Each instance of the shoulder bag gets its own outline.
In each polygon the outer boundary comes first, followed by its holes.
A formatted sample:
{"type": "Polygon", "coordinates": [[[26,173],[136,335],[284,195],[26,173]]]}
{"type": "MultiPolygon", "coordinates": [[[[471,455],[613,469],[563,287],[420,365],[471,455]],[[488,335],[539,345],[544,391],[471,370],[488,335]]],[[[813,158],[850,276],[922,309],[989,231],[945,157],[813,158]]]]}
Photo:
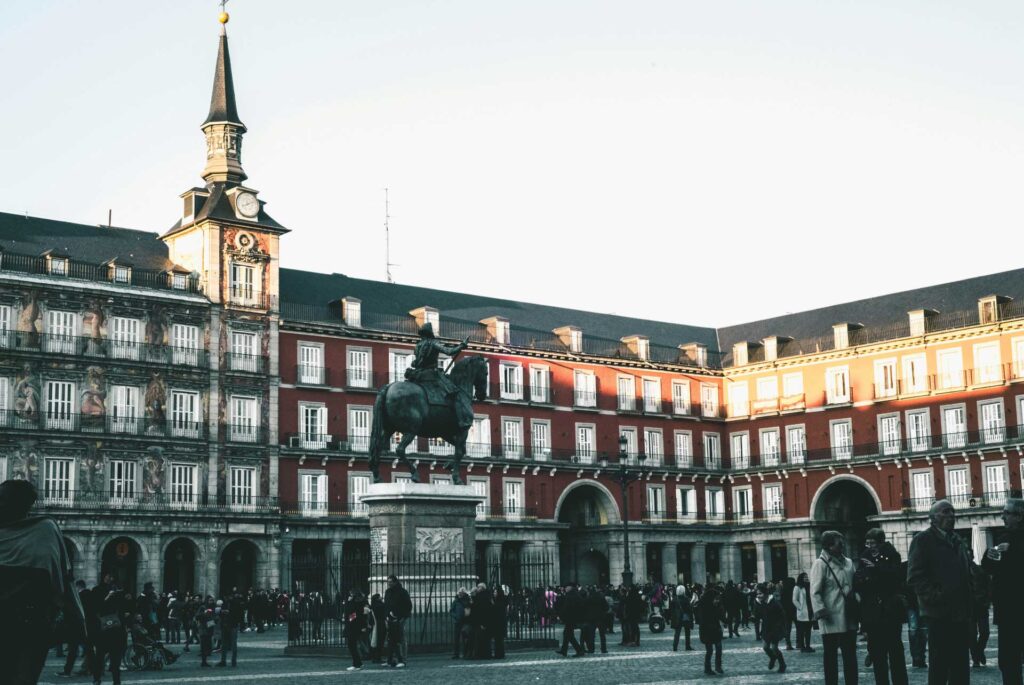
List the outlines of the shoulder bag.
{"type": "Polygon", "coordinates": [[[859,601],[851,586],[850,592],[845,592],[842,584],[830,563],[826,561],[826,565],[844,596],[844,613],[847,630],[856,630],[860,621],[860,608],[859,601]]]}

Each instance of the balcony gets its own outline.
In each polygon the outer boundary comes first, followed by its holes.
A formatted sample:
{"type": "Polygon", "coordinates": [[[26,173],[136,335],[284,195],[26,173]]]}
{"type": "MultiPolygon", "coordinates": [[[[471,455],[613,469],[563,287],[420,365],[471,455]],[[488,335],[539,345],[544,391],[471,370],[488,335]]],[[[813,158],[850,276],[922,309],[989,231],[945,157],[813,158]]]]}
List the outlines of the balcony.
{"type": "Polygon", "coordinates": [[[12,352],[40,353],[96,359],[107,359],[121,361],[197,367],[206,366],[206,350],[165,345],[153,345],[146,343],[79,336],[73,336],[45,333],[31,333],[7,330],[0,332],[0,348],[12,352]]]}
{"type": "Polygon", "coordinates": [[[779,398],[779,411],[784,413],[787,412],[802,410],[806,407],[805,393],[798,393],[796,394],[784,395],[779,398]]]}
{"type": "Polygon", "coordinates": [[[762,510],[752,510],[744,512],[730,512],[727,517],[730,523],[741,525],[746,525],[786,521],[786,516],[785,509],[779,507],[762,510]]]}
{"type": "MultiPolygon", "coordinates": [[[[294,449],[311,450],[325,450],[331,447],[333,437],[331,434],[311,432],[304,432],[300,433],[291,433],[286,436],[286,441],[287,447],[294,449]]],[[[365,439],[368,447],[369,439],[367,435],[365,439]]]]}
{"type": "Polygon", "coordinates": [[[358,511],[354,511],[350,502],[339,500],[318,499],[314,500],[282,500],[280,510],[283,515],[304,518],[353,518],[364,515],[365,507],[361,506],[358,511]]]}
{"type": "Polygon", "coordinates": [[[575,408],[588,409],[597,409],[597,391],[575,390],[573,396],[573,405],[575,408]]]}
{"type": "Polygon", "coordinates": [[[958,511],[980,509],[994,509],[1001,508],[1009,498],[1021,498],[1021,491],[1013,489],[1003,489],[990,491],[955,494],[948,493],[944,498],[938,498],[934,496],[902,499],[902,509],[906,512],[928,513],[932,505],[939,499],[948,499],[958,511]]]}
{"type": "Polygon", "coordinates": [[[525,507],[517,504],[505,503],[500,504],[492,504],[489,510],[485,508],[482,513],[478,511],[477,520],[483,521],[513,523],[537,521],[538,513],[536,509],[531,507],[525,507]]]}
{"type": "Polygon", "coordinates": [[[888,439],[880,442],[856,443],[839,447],[826,447],[807,450],[807,460],[811,462],[828,461],[836,458],[843,459],[869,459],[919,456],[954,451],[972,451],[1005,445],[1009,446],[1024,442],[1024,426],[993,426],[980,430],[964,430],[943,434],[914,436],[910,438],[888,439]]]}
{"type": "Polygon", "coordinates": [[[726,418],[726,414],[725,407],[716,404],[714,405],[702,403],[701,406],[701,417],[709,419],[722,419],[726,418]]]}
{"type": "Polygon", "coordinates": [[[751,406],[753,415],[756,416],[769,414],[773,414],[779,411],[779,398],[755,399],[751,406]]]}
{"type": "Polygon", "coordinates": [[[257,355],[230,352],[226,354],[226,370],[234,372],[238,372],[260,374],[266,373],[267,365],[267,358],[257,355]]]}
{"type": "Polygon", "coordinates": [[[276,304],[276,298],[270,294],[242,285],[233,284],[228,287],[228,299],[227,304],[248,308],[263,309],[267,309],[271,308],[272,304],[276,304]]]}
{"type": "MultiPolygon", "coordinates": [[[[71,259],[65,262],[65,271],[59,276],[68,279],[110,283],[115,282],[138,287],[194,293],[202,293],[197,276],[186,274],[147,270],[132,267],[127,276],[127,284],[124,280],[124,273],[111,268],[111,264],[90,264],[71,259]]],[[[45,274],[56,275],[50,267],[46,257],[4,253],[0,262],[0,271],[33,274],[45,274]]]]}
{"type": "Polygon", "coordinates": [[[850,404],[852,401],[854,391],[852,386],[847,389],[845,393],[839,393],[831,391],[827,391],[823,392],[823,405],[828,406],[841,406],[850,404]]]}
{"type": "Polygon", "coordinates": [[[206,439],[206,423],[196,422],[154,420],[150,418],[72,413],[64,412],[48,414],[29,413],[17,410],[0,410],[0,428],[18,431],[33,431],[48,430],[64,432],[159,437],[178,437],[194,439],[206,439]]]}
{"type": "Polygon", "coordinates": [[[383,372],[373,373],[367,369],[357,368],[347,368],[345,374],[346,389],[359,391],[363,390],[375,392],[386,385],[390,381],[388,372],[383,372]]]}
{"type": "Polygon", "coordinates": [[[139,512],[156,512],[195,511],[217,513],[276,514],[279,510],[278,499],[274,497],[248,495],[232,498],[222,492],[217,498],[207,494],[119,492],[88,493],[65,489],[47,492],[44,487],[36,506],[45,511],[89,511],[115,513],[123,510],[133,514],[139,512]]]}
{"type": "Polygon", "coordinates": [[[330,371],[327,367],[315,365],[303,364],[295,366],[295,381],[296,385],[311,386],[325,386],[330,385],[329,380],[330,371]]]}
{"type": "Polygon", "coordinates": [[[266,442],[266,430],[259,426],[252,423],[231,423],[226,426],[227,442],[250,444],[262,444],[266,442]]]}
{"type": "Polygon", "coordinates": [[[495,384],[492,388],[492,396],[497,397],[499,401],[520,402],[524,402],[524,386],[521,384],[502,382],[495,384]]]}

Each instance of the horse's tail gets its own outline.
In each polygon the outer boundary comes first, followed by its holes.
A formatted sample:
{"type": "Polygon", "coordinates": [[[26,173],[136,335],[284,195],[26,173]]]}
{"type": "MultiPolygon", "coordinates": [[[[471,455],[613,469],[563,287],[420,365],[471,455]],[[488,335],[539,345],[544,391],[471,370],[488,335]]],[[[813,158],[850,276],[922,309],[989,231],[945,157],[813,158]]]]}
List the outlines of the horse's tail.
{"type": "Polygon", "coordinates": [[[390,385],[388,384],[379,391],[375,401],[370,433],[369,452],[371,459],[376,461],[384,451],[385,435],[384,423],[386,415],[386,395],[390,385]]]}

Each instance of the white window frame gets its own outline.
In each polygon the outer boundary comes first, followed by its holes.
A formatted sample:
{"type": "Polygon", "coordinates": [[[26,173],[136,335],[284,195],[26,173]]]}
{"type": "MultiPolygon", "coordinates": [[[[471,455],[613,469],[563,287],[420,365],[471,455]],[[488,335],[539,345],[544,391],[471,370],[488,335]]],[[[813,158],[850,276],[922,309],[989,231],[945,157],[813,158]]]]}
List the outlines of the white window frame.
{"type": "Polygon", "coordinates": [[[905,428],[907,436],[907,448],[912,452],[923,452],[929,450],[931,446],[931,441],[930,408],[920,408],[905,411],[905,428]],[[923,434],[917,430],[917,428],[923,428],[923,434]],[[923,421],[920,417],[924,416],[923,421]]]}
{"type": "Polygon", "coordinates": [[[698,514],[697,509],[696,488],[692,485],[676,485],[676,521],[696,521],[698,514]]]}
{"type": "Polygon", "coordinates": [[[926,469],[915,469],[910,471],[910,480],[912,508],[916,511],[920,512],[929,510],[936,497],[933,471],[930,467],[926,469]],[[921,489],[925,484],[925,480],[928,487],[921,489]]]}
{"type": "Polygon", "coordinates": [[[200,345],[199,341],[200,333],[198,325],[173,323],[171,328],[172,364],[198,366],[200,345]]]}
{"type": "Polygon", "coordinates": [[[472,457],[481,458],[490,458],[492,450],[492,440],[490,420],[489,416],[481,414],[474,415],[474,420],[467,436],[467,454],[472,457]]]}
{"type": "Polygon", "coordinates": [[[733,469],[746,469],[750,467],[750,456],[751,456],[749,431],[739,431],[730,433],[730,453],[731,465],[733,469]]]}
{"type": "Polygon", "coordinates": [[[483,496],[485,500],[477,503],[476,510],[476,518],[479,520],[486,519],[491,509],[490,502],[491,498],[490,487],[490,476],[469,476],[467,482],[477,496],[483,496]]]}
{"type": "Polygon", "coordinates": [[[325,449],[331,438],[326,433],[328,416],[326,407],[323,403],[305,402],[299,402],[298,411],[298,417],[299,423],[298,428],[299,446],[303,449],[325,449]]]}
{"type": "Polygon", "coordinates": [[[372,474],[369,472],[355,471],[348,474],[347,483],[347,492],[349,509],[353,516],[362,517],[368,517],[368,506],[362,500],[362,496],[366,495],[369,487],[372,483],[372,474]]]}
{"type": "Polygon", "coordinates": [[[999,383],[1003,382],[1003,374],[1000,351],[1000,345],[998,341],[987,342],[973,345],[974,372],[973,385],[999,383]]]}
{"type": "Polygon", "coordinates": [[[782,483],[765,483],[762,489],[762,500],[765,520],[770,521],[781,521],[785,519],[784,491],[782,483]]]}
{"type": "Polygon", "coordinates": [[[717,417],[719,410],[720,399],[719,395],[718,386],[710,383],[700,383],[701,401],[701,407],[702,415],[708,417],[717,417]]]}
{"type": "Polygon", "coordinates": [[[647,519],[652,522],[658,522],[663,521],[667,514],[667,510],[666,489],[664,485],[660,484],[647,483],[645,495],[645,508],[647,515],[647,519]]]}
{"type": "Polygon", "coordinates": [[[75,411],[77,402],[76,383],[69,381],[58,381],[52,380],[45,383],[45,428],[53,430],[73,430],[76,426],[77,413],[75,411]]]}
{"type": "Polygon", "coordinates": [[[693,442],[692,431],[688,430],[674,430],[673,437],[674,452],[673,457],[675,466],[679,468],[693,468],[693,442]]]}
{"type": "Polygon", "coordinates": [[[232,261],[229,265],[229,294],[230,302],[245,305],[258,305],[261,294],[260,272],[257,266],[232,261]]]}
{"type": "Polygon", "coordinates": [[[619,438],[626,438],[625,449],[626,462],[630,464],[635,464],[640,451],[639,448],[639,440],[637,428],[634,426],[619,426],[619,438]]]}
{"type": "Polygon", "coordinates": [[[550,385],[550,368],[545,365],[538,365],[530,364],[530,398],[531,402],[540,403],[550,403],[551,399],[550,385]]]}
{"type": "Polygon", "coordinates": [[[972,486],[970,468],[968,464],[946,464],[944,471],[944,476],[946,487],[946,497],[954,506],[958,510],[968,507],[969,503],[972,498],[972,486]]]}
{"type": "MultiPolygon", "coordinates": [[[[405,380],[405,372],[411,365],[414,359],[414,354],[413,350],[401,348],[403,349],[390,349],[388,357],[389,361],[389,382],[393,383],[405,380]]],[[[438,367],[443,370],[443,365],[438,367]]]]}
{"type": "Polygon", "coordinates": [[[226,485],[228,490],[228,505],[232,511],[256,511],[258,496],[258,481],[256,468],[252,466],[240,466],[234,465],[228,467],[227,481],[226,485]]]}
{"type": "Polygon", "coordinates": [[[616,382],[617,408],[620,411],[632,412],[636,410],[636,396],[635,377],[627,375],[617,375],[616,382]]]}
{"type": "Polygon", "coordinates": [[[764,428],[759,430],[759,442],[760,462],[762,466],[778,466],[781,461],[781,439],[780,432],[778,427],[764,428]]]}
{"type": "Polygon", "coordinates": [[[135,318],[115,316],[111,318],[109,327],[110,351],[113,359],[139,360],[142,340],[142,321],[135,318]]]}
{"type": "Polygon", "coordinates": [[[716,524],[720,524],[724,522],[726,513],[725,508],[725,496],[723,487],[706,487],[704,492],[705,496],[705,518],[708,523],[716,524]]]}
{"type": "Polygon", "coordinates": [[[0,427],[5,427],[9,425],[11,421],[12,412],[11,393],[12,385],[11,378],[0,376],[0,427]]]}
{"type": "Polygon", "coordinates": [[[596,376],[592,371],[577,369],[574,372],[574,405],[578,407],[597,407],[597,383],[596,376]]]}
{"type": "Polygon", "coordinates": [[[4,305],[0,304],[0,349],[5,349],[11,347],[13,342],[12,337],[12,317],[13,313],[11,305],[4,305]]]}
{"type": "Polygon", "coordinates": [[[258,336],[255,332],[233,330],[231,334],[231,349],[229,369],[235,371],[258,372],[258,336]]]}
{"type": "Polygon", "coordinates": [[[720,469],[722,464],[721,445],[721,436],[719,432],[704,431],[702,434],[702,442],[704,465],[707,468],[720,469]]]}
{"type": "MultiPolygon", "coordinates": [[[[350,451],[360,453],[368,452],[372,429],[373,413],[373,407],[365,405],[348,405],[346,413],[347,424],[347,433],[346,438],[350,451]]],[[[327,440],[332,439],[329,434],[327,440]]],[[[325,410],[325,422],[326,420],[326,408],[325,410]]],[[[326,430],[326,423],[324,429],[326,430]]]]}
{"type": "Polygon", "coordinates": [[[595,423],[575,423],[575,454],[574,461],[578,463],[589,464],[595,463],[597,451],[596,447],[597,433],[597,429],[595,423]]]}
{"type": "Polygon", "coordinates": [[[200,469],[198,465],[193,463],[187,463],[171,462],[168,467],[168,504],[172,509],[193,510],[198,509],[199,495],[199,481],[200,469]],[[181,476],[188,476],[186,479],[181,476]]]}
{"type": "Polygon", "coordinates": [[[260,423],[260,409],[258,400],[255,396],[235,395],[231,394],[228,400],[230,412],[229,441],[235,442],[256,443],[258,439],[258,430],[260,423]]]}
{"type": "Polygon", "coordinates": [[[108,461],[107,474],[107,487],[108,503],[114,507],[130,506],[135,504],[138,496],[138,469],[136,460],[118,459],[108,461]]]}
{"type": "Polygon", "coordinates": [[[520,460],[524,458],[525,454],[523,430],[523,419],[520,417],[514,417],[502,416],[501,423],[502,454],[505,459],[514,460],[520,460]]]}
{"type": "Polygon", "coordinates": [[[783,397],[790,398],[804,394],[803,372],[791,372],[783,375],[782,380],[782,385],[783,397]]]}
{"type": "Polygon", "coordinates": [[[939,406],[943,445],[946,449],[965,449],[968,440],[966,404],[962,403],[946,405],[939,406]],[[955,412],[959,414],[959,420],[955,425],[951,425],[950,414],[955,412]]]}
{"type": "Polygon", "coordinates": [[[732,488],[733,502],[733,511],[735,520],[740,523],[749,523],[753,521],[754,517],[753,494],[753,488],[749,485],[744,486],[737,486],[732,488]],[[745,501],[745,507],[741,506],[745,501]]]}
{"type": "Polygon", "coordinates": [[[923,393],[928,391],[928,367],[926,354],[921,353],[903,356],[901,360],[902,370],[902,382],[901,395],[923,393]]]}
{"type": "Polygon", "coordinates": [[[523,385],[523,369],[522,364],[508,361],[500,361],[499,366],[500,390],[500,398],[505,400],[522,401],[524,397],[523,385]]]}
{"type": "Polygon", "coordinates": [[[50,353],[67,354],[75,354],[77,347],[77,339],[79,328],[78,316],[74,312],[61,310],[48,310],[47,315],[46,340],[45,351],[50,353]]]}
{"type": "Polygon", "coordinates": [[[658,414],[662,413],[662,400],[661,381],[657,378],[643,377],[641,381],[642,395],[644,412],[650,414],[658,414]]]}
{"type": "Polygon", "coordinates": [[[982,469],[983,487],[984,498],[986,506],[999,506],[1005,503],[1010,491],[1009,468],[1008,461],[984,462],[982,469]],[[993,479],[992,474],[997,472],[1001,475],[1001,479],[993,479]]]}
{"type": "Polygon", "coordinates": [[[662,429],[654,427],[645,427],[643,430],[645,461],[645,466],[661,466],[664,462],[664,438],[662,429]]]}
{"type": "Polygon", "coordinates": [[[729,399],[729,412],[731,417],[750,416],[749,386],[747,381],[736,381],[728,385],[729,399]]]}
{"type": "Polygon", "coordinates": [[[852,420],[851,418],[830,420],[829,425],[829,432],[832,457],[835,460],[849,460],[853,458],[854,446],[852,420]]]}
{"type": "Polygon", "coordinates": [[[827,368],[825,374],[826,396],[826,403],[832,405],[850,403],[852,396],[852,389],[850,383],[849,367],[845,365],[827,368]]]}
{"type": "Polygon", "coordinates": [[[1005,413],[1002,398],[977,401],[977,412],[980,436],[981,441],[985,444],[997,444],[1006,441],[1006,428],[1005,413]]]}
{"type": "Polygon", "coordinates": [[[372,388],[372,349],[365,347],[349,346],[346,350],[346,386],[354,388],[372,388]],[[360,362],[365,361],[365,366],[360,362]]]}
{"type": "Polygon", "coordinates": [[[891,412],[877,415],[877,428],[879,453],[884,456],[892,456],[899,455],[902,451],[902,418],[900,412],[891,412]]]}
{"type": "Polygon", "coordinates": [[[502,510],[504,518],[511,521],[517,521],[523,518],[525,511],[526,492],[525,479],[519,478],[502,478],[502,510]]]}
{"type": "Polygon", "coordinates": [[[937,389],[942,390],[959,389],[965,387],[963,352],[961,347],[957,346],[938,350],[935,352],[937,371],[937,389]]]}
{"type": "Polygon", "coordinates": [[[70,506],[74,504],[77,487],[76,459],[71,458],[44,457],[43,469],[43,501],[50,506],[70,506]]]}
{"type": "Polygon", "coordinates": [[[170,403],[171,435],[177,437],[196,438],[200,437],[203,412],[201,404],[201,396],[199,392],[195,391],[176,390],[172,389],[170,393],[170,403]],[[191,412],[187,411],[191,408],[191,412]]]}
{"type": "Polygon", "coordinates": [[[113,385],[110,392],[111,402],[109,416],[111,433],[128,434],[138,434],[140,421],[142,393],[138,387],[126,385],[113,385]]]}
{"type": "Polygon", "coordinates": [[[891,398],[897,396],[899,392],[899,381],[897,367],[897,359],[894,357],[890,358],[880,359],[874,361],[874,369],[875,399],[881,399],[891,398]]]}
{"type": "Polygon", "coordinates": [[[677,415],[689,415],[691,403],[690,390],[690,385],[689,381],[681,380],[672,380],[672,393],[673,413],[677,415]]]}
{"type": "Polygon", "coordinates": [[[325,470],[313,470],[299,469],[298,474],[298,504],[299,514],[304,517],[317,518],[327,516],[329,499],[328,492],[328,478],[325,470]]]}
{"type": "Polygon", "coordinates": [[[786,452],[787,462],[791,464],[806,464],[807,456],[806,427],[804,424],[792,424],[785,426],[786,446],[786,452]],[[795,435],[794,431],[799,431],[800,441],[794,440],[795,435]]]}
{"type": "Polygon", "coordinates": [[[544,419],[530,419],[531,456],[534,461],[549,461],[552,455],[551,440],[551,424],[550,420],[544,419]]]}
{"type": "Polygon", "coordinates": [[[1011,338],[1012,371],[1011,376],[1013,380],[1018,380],[1024,378],[1024,337],[1011,338]]]}
{"type": "Polygon", "coordinates": [[[757,378],[755,383],[757,401],[766,401],[778,399],[778,380],[775,375],[757,378]]]}
{"type": "Polygon", "coordinates": [[[304,341],[299,341],[297,348],[297,380],[298,384],[315,385],[323,385],[325,381],[326,370],[325,365],[325,347],[323,343],[304,341]]]}

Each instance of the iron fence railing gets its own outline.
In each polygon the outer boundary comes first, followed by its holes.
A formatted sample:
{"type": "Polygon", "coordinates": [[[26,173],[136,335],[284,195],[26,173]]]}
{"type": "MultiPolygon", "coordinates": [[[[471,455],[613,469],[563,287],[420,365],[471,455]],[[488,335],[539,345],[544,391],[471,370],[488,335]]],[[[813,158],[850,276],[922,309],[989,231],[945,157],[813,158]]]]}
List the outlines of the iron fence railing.
{"type": "Polygon", "coordinates": [[[130,362],[142,362],[169,365],[201,367],[207,364],[207,350],[195,348],[112,339],[108,338],[3,330],[0,334],[0,350],[7,352],[26,352],[34,354],[44,353],[57,355],[107,359],[130,362]]]}
{"type": "Polygon", "coordinates": [[[45,430],[69,432],[102,433],[138,436],[169,437],[192,439],[205,439],[207,435],[206,423],[202,422],[163,418],[118,416],[111,414],[86,414],[70,412],[46,412],[40,413],[36,410],[18,409],[2,409],[0,413],[0,428],[11,430],[40,431],[45,430]]]}
{"type": "Polygon", "coordinates": [[[903,498],[902,505],[904,510],[927,513],[933,504],[940,499],[945,499],[949,501],[958,509],[971,508],[993,508],[1002,507],[1009,498],[1021,498],[1021,491],[1016,489],[1003,489],[979,492],[975,491],[967,493],[947,493],[944,497],[940,498],[934,496],[910,498],[903,498]]]}
{"type": "Polygon", "coordinates": [[[248,354],[229,352],[225,354],[225,370],[234,372],[255,373],[260,374],[265,373],[268,366],[268,361],[266,357],[248,354]]]}
{"type": "Polygon", "coordinates": [[[248,513],[259,514],[277,513],[279,509],[278,498],[245,493],[220,493],[216,496],[184,490],[177,492],[142,492],[134,488],[93,492],[68,488],[50,489],[44,487],[41,491],[36,506],[45,511],[71,511],[185,512],[206,511],[244,514],[248,513]]]}
{"type": "Polygon", "coordinates": [[[70,258],[64,263],[65,272],[60,274],[56,268],[51,268],[51,262],[44,256],[34,256],[6,253],[0,254],[0,271],[34,274],[48,274],[70,279],[124,284],[138,287],[165,290],[175,290],[192,293],[202,293],[197,275],[148,270],[131,267],[127,270],[117,269],[111,264],[90,264],[70,258]]]}

